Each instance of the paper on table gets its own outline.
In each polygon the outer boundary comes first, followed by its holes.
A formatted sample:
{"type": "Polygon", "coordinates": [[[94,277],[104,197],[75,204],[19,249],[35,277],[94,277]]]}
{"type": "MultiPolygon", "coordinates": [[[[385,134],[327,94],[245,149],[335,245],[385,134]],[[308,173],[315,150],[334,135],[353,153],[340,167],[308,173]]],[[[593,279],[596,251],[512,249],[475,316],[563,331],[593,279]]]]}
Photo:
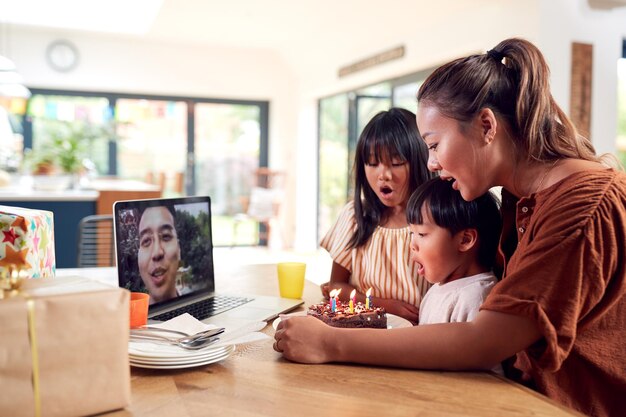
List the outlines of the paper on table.
{"type": "MultiPolygon", "coordinates": [[[[270,337],[258,331],[262,329],[266,326],[266,322],[251,322],[243,326],[236,328],[225,327],[225,332],[219,336],[219,341],[211,345],[211,347],[219,347],[249,343],[265,340],[270,337]]],[[[205,324],[187,313],[185,313],[174,318],[162,323],[149,325],[152,327],[157,327],[170,330],[180,331],[191,335],[203,331],[220,327],[212,324],[205,324]]]]}
{"type": "Polygon", "coordinates": [[[257,342],[270,339],[270,336],[260,332],[267,324],[266,322],[253,322],[238,328],[226,329],[225,333],[221,335],[219,341],[213,345],[216,347],[221,347],[231,345],[236,345],[257,342]]]}
{"type": "Polygon", "coordinates": [[[206,324],[196,319],[188,313],[184,313],[167,321],[156,324],[150,324],[150,327],[179,331],[190,335],[204,331],[217,328],[217,326],[210,324],[206,324]]]}

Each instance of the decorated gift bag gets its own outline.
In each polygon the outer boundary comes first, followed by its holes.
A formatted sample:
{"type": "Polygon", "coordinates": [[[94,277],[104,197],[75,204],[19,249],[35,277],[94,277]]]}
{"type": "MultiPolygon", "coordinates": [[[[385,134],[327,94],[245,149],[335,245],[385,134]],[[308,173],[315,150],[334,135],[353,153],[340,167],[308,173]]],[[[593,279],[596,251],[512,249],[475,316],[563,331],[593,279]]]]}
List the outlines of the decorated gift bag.
{"type": "Polygon", "coordinates": [[[55,262],[53,213],[49,211],[20,208],[0,205],[0,269],[10,267],[19,269],[29,278],[55,277],[55,262]]]}

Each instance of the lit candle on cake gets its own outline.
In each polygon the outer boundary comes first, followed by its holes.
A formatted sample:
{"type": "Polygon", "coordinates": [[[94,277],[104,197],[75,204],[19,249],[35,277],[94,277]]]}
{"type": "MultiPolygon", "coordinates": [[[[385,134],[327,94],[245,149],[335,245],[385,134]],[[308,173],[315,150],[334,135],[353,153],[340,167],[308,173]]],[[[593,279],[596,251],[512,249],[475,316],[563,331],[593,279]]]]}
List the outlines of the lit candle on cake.
{"type": "Polygon", "coordinates": [[[336,311],[338,302],[338,297],[341,291],[341,289],[337,289],[330,291],[329,296],[330,294],[331,304],[331,311],[334,312],[336,311]]]}
{"type": "Polygon", "coordinates": [[[337,290],[335,289],[333,290],[331,290],[329,294],[330,298],[331,311],[334,312],[335,312],[336,308],[336,298],[337,290]]]}
{"type": "Polygon", "coordinates": [[[350,295],[350,300],[349,305],[350,313],[354,313],[355,298],[356,294],[356,289],[353,289],[350,295]]]}
{"type": "Polygon", "coordinates": [[[366,309],[369,309],[372,304],[371,299],[371,294],[372,288],[369,288],[366,292],[366,309]]]}
{"type": "Polygon", "coordinates": [[[335,295],[335,310],[332,311],[335,311],[339,306],[339,300],[338,298],[341,291],[341,289],[337,289],[335,295]]]}

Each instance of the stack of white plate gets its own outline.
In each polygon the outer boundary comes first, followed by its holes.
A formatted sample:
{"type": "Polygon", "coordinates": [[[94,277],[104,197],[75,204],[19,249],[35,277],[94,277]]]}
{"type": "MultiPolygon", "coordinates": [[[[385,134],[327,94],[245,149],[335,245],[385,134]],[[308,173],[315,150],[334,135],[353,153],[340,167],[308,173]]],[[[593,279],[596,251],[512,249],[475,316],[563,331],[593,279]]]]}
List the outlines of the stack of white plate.
{"type": "Polygon", "coordinates": [[[235,350],[235,346],[231,345],[216,347],[209,346],[199,350],[186,350],[176,346],[172,346],[153,343],[133,342],[129,342],[129,354],[130,364],[135,367],[157,369],[174,369],[194,367],[214,363],[225,359],[235,350]]]}

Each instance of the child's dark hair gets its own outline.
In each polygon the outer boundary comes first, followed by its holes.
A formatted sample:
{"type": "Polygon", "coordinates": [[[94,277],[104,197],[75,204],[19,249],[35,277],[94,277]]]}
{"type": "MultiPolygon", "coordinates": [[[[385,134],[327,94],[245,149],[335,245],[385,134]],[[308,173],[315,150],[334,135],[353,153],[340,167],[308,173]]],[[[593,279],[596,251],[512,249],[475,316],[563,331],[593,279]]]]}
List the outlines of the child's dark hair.
{"type": "Polygon", "coordinates": [[[354,173],[355,184],[354,191],[354,207],[357,226],[348,246],[354,248],[364,245],[387,214],[386,207],[379,199],[368,183],[365,172],[365,164],[372,161],[379,162],[388,162],[395,158],[409,163],[409,192],[413,191],[421,184],[433,176],[427,169],[428,149],[419,135],[416,123],[415,114],[408,110],[400,108],[392,108],[387,111],[381,111],[370,120],[364,128],[360,136],[355,150],[354,173]]]}
{"type": "Polygon", "coordinates": [[[502,224],[498,200],[492,193],[488,192],[469,202],[464,200],[459,192],[453,189],[451,181],[445,181],[437,178],[429,181],[420,186],[412,195],[407,204],[406,212],[408,224],[422,224],[424,220],[421,208],[426,208],[430,214],[430,218],[437,226],[447,229],[453,235],[460,231],[467,229],[476,229],[478,237],[478,263],[487,268],[492,268],[494,265],[502,224]]]}

